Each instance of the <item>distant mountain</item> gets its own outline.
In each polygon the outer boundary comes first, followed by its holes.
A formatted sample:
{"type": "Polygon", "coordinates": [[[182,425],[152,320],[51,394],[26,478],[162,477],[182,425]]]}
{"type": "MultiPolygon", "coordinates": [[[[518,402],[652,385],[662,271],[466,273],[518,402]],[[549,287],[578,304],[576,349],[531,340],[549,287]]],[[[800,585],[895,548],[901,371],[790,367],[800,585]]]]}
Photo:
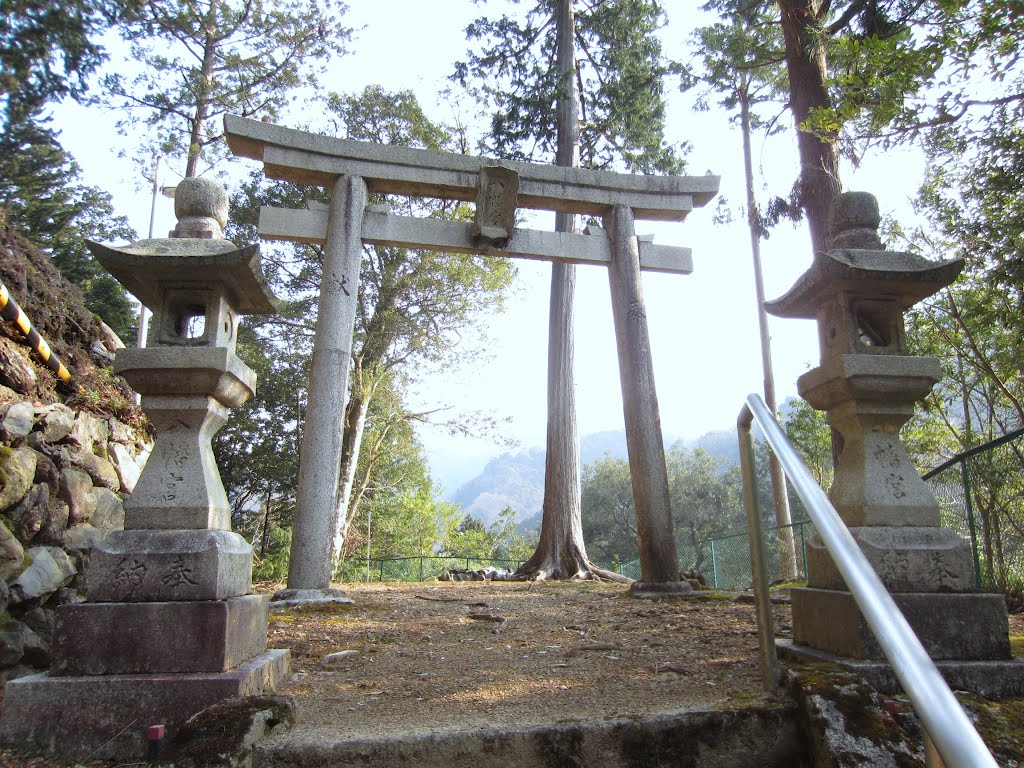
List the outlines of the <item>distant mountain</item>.
{"type": "MultiPolygon", "coordinates": [[[[449,496],[450,500],[462,506],[464,514],[473,516],[489,526],[504,508],[509,507],[516,510],[521,527],[539,527],[539,516],[543,502],[545,451],[541,448],[532,448],[515,452],[504,453],[488,462],[479,475],[461,486],[449,496]]],[[[607,454],[617,458],[627,459],[626,437],[623,431],[606,431],[585,436],[580,440],[581,462],[586,465],[607,454]]],[[[680,442],[687,448],[701,447],[713,456],[731,463],[738,463],[738,443],[735,433],[726,431],[710,432],[695,440],[684,441],[666,440],[667,446],[680,442]]]]}
{"type": "MultiPolygon", "coordinates": [[[[621,431],[605,431],[584,436],[580,441],[581,464],[587,465],[607,454],[616,457],[627,458],[627,449],[625,432],[621,431]]],[[[668,439],[665,444],[669,444],[668,439]]]]}
{"type": "Polygon", "coordinates": [[[726,464],[739,464],[739,445],[736,432],[724,431],[714,431],[706,433],[696,440],[684,442],[685,446],[690,449],[700,448],[714,458],[720,459],[726,464]]]}
{"type": "Polygon", "coordinates": [[[480,474],[457,489],[449,500],[462,505],[464,514],[473,516],[488,525],[493,522],[505,507],[513,507],[521,518],[541,509],[543,498],[545,451],[539,447],[511,453],[507,452],[489,461],[480,474]]]}

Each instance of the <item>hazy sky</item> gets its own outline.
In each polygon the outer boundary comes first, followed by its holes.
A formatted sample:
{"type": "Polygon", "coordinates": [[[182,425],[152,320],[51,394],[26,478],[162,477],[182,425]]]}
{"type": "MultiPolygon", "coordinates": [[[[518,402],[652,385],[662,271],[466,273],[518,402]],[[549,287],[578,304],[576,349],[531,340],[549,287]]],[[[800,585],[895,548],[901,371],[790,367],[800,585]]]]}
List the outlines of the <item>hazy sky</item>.
{"type": "MultiPolygon", "coordinates": [[[[637,221],[637,233],[653,233],[659,243],[693,248],[694,272],[690,275],[645,274],[644,289],[663,430],[667,435],[694,438],[710,430],[733,428],[744,397],[763,388],[749,237],[741,217],[727,227],[712,224],[714,201],[679,225],[637,221]]],[[[415,394],[413,406],[487,410],[510,421],[503,431],[524,447],[543,446],[546,427],[546,371],[549,264],[520,261],[518,287],[505,313],[489,322],[492,362],[467,369],[450,369],[430,376],[415,394]]],[[[413,89],[432,119],[451,120],[457,108],[437,98],[453,65],[466,51],[463,29],[470,19],[502,4],[445,1],[445,13],[437,14],[438,4],[414,0],[390,0],[380,3],[353,3],[346,20],[359,30],[348,56],[335,61],[322,83],[331,90],[356,91],[375,83],[390,90],[413,89]]],[[[579,434],[624,428],[606,268],[578,267],[576,303],[576,383],[579,434]]],[[[107,114],[68,105],[55,113],[66,146],[82,164],[87,182],[114,193],[116,207],[144,237],[149,225],[150,194],[132,164],[115,156],[131,145],[113,131],[80,130],[80,126],[115,121],[107,114]]],[[[669,140],[692,142],[687,172],[699,176],[709,171],[722,177],[721,193],[734,207],[744,198],[740,135],[721,112],[692,112],[692,96],[672,96],[667,127],[669,140]]],[[[904,212],[922,172],[915,157],[889,156],[843,172],[845,189],[864,189],[878,194],[883,212],[904,212]]],[[[450,491],[477,473],[487,459],[508,448],[493,441],[450,437],[438,429],[419,432],[430,454],[435,477],[450,491]]],[[[777,393],[780,400],[796,394],[796,377],[817,363],[817,345],[813,322],[770,319],[777,393]]],[[[810,264],[810,241],[804,229],[781,225],[761,247],[767,298],[780,296],[810,264]]],[[[755,140],[755,173],[768,179],[767,192],[786,195],[798,165],[792,130],[767,142],[755,140]]],[[[691,29],[704,22],[694,10],[676,10],[663,34],[667,53],[682,58],[691,29]]],[[[174,226],[172,201],[159,199],[155,235],[162,236],[174,226]]],[[[553,228],[553,215],[538,215],[529,227],[553,228]]],[[[254,161],[236,160],[247,174],[254,161]]]]}

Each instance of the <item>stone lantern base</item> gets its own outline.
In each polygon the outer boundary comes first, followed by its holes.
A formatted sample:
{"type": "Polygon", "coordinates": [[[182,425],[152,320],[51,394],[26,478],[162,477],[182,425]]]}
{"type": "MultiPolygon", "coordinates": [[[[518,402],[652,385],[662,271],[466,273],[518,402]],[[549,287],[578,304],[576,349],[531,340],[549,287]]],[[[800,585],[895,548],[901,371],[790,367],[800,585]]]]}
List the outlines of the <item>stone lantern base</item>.
{"type": "Polygon", "coordinates": [[[0,725],[0,739],[9,744],[79,758],[114,759],[139,763],[145,759],[147,749],[146,730],[149,725],[164,724],[170,737],[194,714],[225,699],[273,692],[288,671],[288,650],[271,650],[223,673],[120,674],[64,676],[42,673],[8,682],[5,689],[4,717],[0,725]]]}
{"type": "Polygon", "coordinates": [[[6,684],[0,741],[80,759],[90,756],[136,762],[146,757],[146,728],[163,724],[169,738],[195,713],[227,698],[272,693],[288,672],[288,650],[267,650],[268,596],[251,594],[252,549],[240,535],[224,530],[127,530],[110,533],[93,551],[88,580],[88,602],[62,606],[56,611],[51,671],[11,681],[6,684]]]}
{"type": "MultiPolygon", "coordinates": [[[[1009,629],[1004,597],[996,594],[944,594],[919,593],[892,593],[893,599],[933,660],[1012,660],[1008,634],[1009,629]]],[[[882,661],[885,657],[850,592],[807,588],[792,589],[792,607],[794,642],[847,658],[882,661]]]]}
{"type": "MultiPolygon", "coordinates": [[[[935,660],[934,664],[952,690],[959,691],[968,691],[990,699],[1024,698],[1024,660],[1015,658],[1010,660],[935,660]]],[[[821,663],[834,665],[856,674],[882,694],[901,694],[903,688],[891,665],[886,661],[854,659],[833,654],[807,646],[801,646],[790,640],[776,640],[776,647],[780,658],[801,663],[821,663]]]]}

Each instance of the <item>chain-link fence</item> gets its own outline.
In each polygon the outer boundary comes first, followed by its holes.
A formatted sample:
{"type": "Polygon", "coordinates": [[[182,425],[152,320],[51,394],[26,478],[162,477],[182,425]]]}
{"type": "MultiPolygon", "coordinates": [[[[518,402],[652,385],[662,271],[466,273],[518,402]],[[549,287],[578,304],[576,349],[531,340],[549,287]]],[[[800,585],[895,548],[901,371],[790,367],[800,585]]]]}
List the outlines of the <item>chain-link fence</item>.
{"type": "MultiPolygon", "coordinates": [[[[522,560],[493,559],[468,556],[425,556],[392,558],[346,559],[334,579],[338,581],[363,581],[410,582],[433,580],[447,570],[472,570],[491,568],[513,571],[523,564],[522,560]]],[[[682,543],[677,546],[677,557],[682,571],[701,573],[710,587],[725,590],[743,590],[752,587],[752,577],[748,538],[746,532],[699,541],[696,545],[682,543]]],[[[806,542],[814,527],[810,522],[800,522],[781,528],[769,528],[764,531],[770,581],[806,580],[806,542]],[[796,554],[795,573],[787,573],[785,553],[789,547],[786,531],[791,531],[793,546],[796,554]]],[[[603,564],[599,566],[637,580],[641,578],[639,559],[623,563],[603,564]]]]}
{"type": "Polygon", "coordinates": [[[336,581],[368,581],[403,582],[425,581],[434,579],[447,570],[474,570],[488,568],[516,570],[524,561],[518,560],[495,559],[460,556],[424,556],[413,557],[355,559],[349,558],[342,565],[335,577],[336,581]]]}
{"type": "MultiPolygon", "coordinates": [[[[1024,588],[1024,428],[963,453],[924,475],[940,505],[941,523],[972,543],[978,585],[983,589],[1001,591],[1024,588]]],[[[677,545],[677,558],[682,571],[700,573],[710,587],[725,590],[743,590],[752,587],[752,575],[748,537],[746,532],[677,545]]],[[[434,579],[446,570],[490,568],[516,570],[524,561],[460,556],[426,556],[422,557],[347,559],[336,577],[342,581],[422,581],[434,579]]],[[[814,525],[806,520],[778,528],[772,527],[764,529],[769,581],[807,580],[806,546],[814,525]]],[[[640,560],[601,566],[637,580],[641,578],[640,560]]]]}
{"type": "Polygon", "coordinates": [[[1024,588],[1024,429],[1020,429],[960,454],[924,475],[940,505],[941,524],[954,530],[972,543],[978,587],[988,590],[1001,591],[1024,588]]]}
{"type": "MultiPolygon", "coordinates": [[[[753,582],[748,535],[744,532],[727,536],[711,538],[692,543],[677,542],[677,559],[682,572],[698,572],[710,587],[730,591],[738,591],[750,588],[753,582]]],[[[807,520],[786,526],[766,528],[764,532],[769,580],[774,583],[793,580],[800,581],[806,580],[806,543],[813,531],[813,524],[807,520]],[[787,551],[795,552],[793,569],[787,568],[787,551]]],[[[636,580],[642,579],[639,559],[624,563],[617,571],[636,580]]]]}

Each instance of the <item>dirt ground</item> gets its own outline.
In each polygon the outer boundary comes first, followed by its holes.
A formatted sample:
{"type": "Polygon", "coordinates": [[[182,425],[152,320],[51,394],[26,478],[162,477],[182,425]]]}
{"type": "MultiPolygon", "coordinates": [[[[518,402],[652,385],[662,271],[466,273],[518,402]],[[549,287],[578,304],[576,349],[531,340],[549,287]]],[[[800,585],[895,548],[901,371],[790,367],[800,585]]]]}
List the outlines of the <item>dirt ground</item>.
{"type": "MultiPolygon", "coordinates": [[[[308,733],[337,733],[340,727],[353,738],[501,724],[521,725],[637,717],[656,712],[712,707],[738,707],[762,702],[753,604],[718,595],[652,600],[631,598],[625,586],[614,584],[441,582],[418,584],[342,584],[355,604],[273,610],[270,620],[269,647],[292,649],[292,676],[281,692],[298,699],[298,725],[308,733]]],[[[96,762],[74,763],[43,760],[0,750],[2,768],[62,768],[109,765],[96,762]]],[[[782,602],[774,607],[777,635],[789,636],[789,606],[782,602]]],[[[1011,616],[1011,634],[1024,634],[1024,615],[1011,616]]]]}
{"type": "MultiPolygon", "coordinates": [[[[522,725],[637,717],[652,713],[711,706],[737,706],[761,700],[754,606],[720,598],[638,600],[619,584],[509,583],[463,583],[356,585],[347,588],[356,605],[345,608],[303,609],[271,614],[270,646],[292,648],[293,680],[283,691],[299,698],[299,722],[309,733],[319,728],[336,733],[339,721],[352,738],[504,724],[522,725]],[[331,652],[344,653],[337,661],[322,661],[331,652]]],[[[779,628],[789,630],[788,605],[779,608],[779,628]]]]}

